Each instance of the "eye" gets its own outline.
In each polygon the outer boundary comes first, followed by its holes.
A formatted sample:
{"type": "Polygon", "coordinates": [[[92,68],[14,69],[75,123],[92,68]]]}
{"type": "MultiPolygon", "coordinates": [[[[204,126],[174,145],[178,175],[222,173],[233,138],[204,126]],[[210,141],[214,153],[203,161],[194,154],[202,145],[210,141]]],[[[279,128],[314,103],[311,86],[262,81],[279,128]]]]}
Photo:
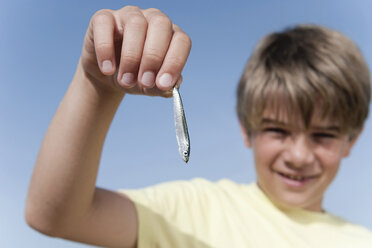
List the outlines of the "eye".
{"type": "Polygon", "coordinates": [[[183,154],[184,156],[188,156],[188,152],[186,151],[184,151],[183,154]]]}
{"type": "Polygon", "coordinates": [[[336,136],[336,135],[332,133],[320,132],[318,133],[314,133],[313,136],[315,138],[335,138],[336,136]]]}
{"type": "Polygon", "coordinates": [[[271,132],[277,134],[283,135],[287,135],[288,134],[288,130],[287,132],[286,130],[281,128],[276,128],[273,127],[269,128],[265,128],[264,131],[267,132],[271,132]]]}

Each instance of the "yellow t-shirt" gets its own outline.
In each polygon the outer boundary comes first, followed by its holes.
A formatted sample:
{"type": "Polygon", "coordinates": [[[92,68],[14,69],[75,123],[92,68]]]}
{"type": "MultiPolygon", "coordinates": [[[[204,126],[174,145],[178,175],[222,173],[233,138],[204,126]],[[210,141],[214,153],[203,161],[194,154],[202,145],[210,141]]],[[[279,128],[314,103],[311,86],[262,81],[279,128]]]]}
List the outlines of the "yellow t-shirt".
{"type": "Polygon", "coordinates": [[[129,196],[134,202],[137,210],[139,222],[138,239],[138,248],[150,248],[154,247],[165,248],[208,248],[212,247],[231,248],[249,247],[260,248],[283,247],[288,248],[323,247],[330,248],[334,247],[341,248],[348,247],[363,248],[372,247],[372,232],[363,227],[352,224],[330,214],[300,210],[279,210],[260,189],[256,183],[248,184],[240,184],[224,179],[215,183],[198,178],[190,181],[178,181],[165,183],[139,190],[118,190],[129,196]]]}

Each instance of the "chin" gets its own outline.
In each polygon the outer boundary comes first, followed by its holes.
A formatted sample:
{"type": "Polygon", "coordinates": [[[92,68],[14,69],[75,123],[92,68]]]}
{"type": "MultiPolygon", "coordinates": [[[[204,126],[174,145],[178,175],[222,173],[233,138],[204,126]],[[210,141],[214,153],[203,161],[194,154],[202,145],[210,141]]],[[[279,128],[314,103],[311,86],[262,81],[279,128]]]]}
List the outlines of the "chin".
{"type": "Polygon", "coordinates": [[[261,180],[258,180],[258,184],[261,189],[272,202],[278,207],[284,209],[297,209],[299,208],[307,210],[321,212],[322,210],[322,197],[316,197],[319,196],[314,188],[312,189],[308,188],[304,190],[298,191],[294,191],[283,188],[281,184],[275,184],[275,180],[270,181],[270,183],[261,183],[261,180]]]}
{"type": "Polygon", "coordinates": [[[321,203],[317,203],[313,201],[310,201],[310,197],[304,196],[306,195],[292,194],[288,194],[290,195],[285,195],[277,196],[272,200],[276,206],[277,205],[279,208],[286,209],[302,209],[311,211],[322,212],[321,203]]]}

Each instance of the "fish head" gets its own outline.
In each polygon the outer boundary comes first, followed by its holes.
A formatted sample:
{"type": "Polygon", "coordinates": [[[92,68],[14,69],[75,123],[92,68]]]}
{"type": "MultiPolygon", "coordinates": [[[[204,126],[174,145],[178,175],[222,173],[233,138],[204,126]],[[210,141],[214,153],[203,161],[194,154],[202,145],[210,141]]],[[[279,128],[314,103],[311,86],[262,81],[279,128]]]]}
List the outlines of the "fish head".
{"type": "Polygon", "coordinates": [[[185,146],[184,148],[179,150],[180,155],[184,162],[187,163],[189,159],[190,153],[190,146],[185,146]]]}

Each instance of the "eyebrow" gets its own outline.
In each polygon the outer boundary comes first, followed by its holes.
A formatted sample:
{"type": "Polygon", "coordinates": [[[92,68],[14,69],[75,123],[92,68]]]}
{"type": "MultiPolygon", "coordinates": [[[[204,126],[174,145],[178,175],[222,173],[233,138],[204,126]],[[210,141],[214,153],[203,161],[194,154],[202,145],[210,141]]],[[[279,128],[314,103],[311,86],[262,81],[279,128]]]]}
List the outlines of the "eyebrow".
{"type": "Polygon", "coordinates": [[[275,119],[267,118],[263,118],[261,124],[277,124],[281,125],[285,126],[283,125],[287,125],[289,124],[275,119]]]}
{"type": "MultiPolygon", "coordinates": [[[[330,131],[336,132],[340,132],[341,130],[340,126],[335,125],[332,125],[328,126],[311,126],[311,129],[315,130],[330,131]]],[[[285,126],[289,125],[288,123],[274,119],[268,118],[263,118],[261,124],[271,124],[285,126]]]]}
{"type": "Polygon", "coordinates": [[[342,129],[338,126],[313,126],[312,129],[326,131],[340,132],[341,130],[342,129]]]}

